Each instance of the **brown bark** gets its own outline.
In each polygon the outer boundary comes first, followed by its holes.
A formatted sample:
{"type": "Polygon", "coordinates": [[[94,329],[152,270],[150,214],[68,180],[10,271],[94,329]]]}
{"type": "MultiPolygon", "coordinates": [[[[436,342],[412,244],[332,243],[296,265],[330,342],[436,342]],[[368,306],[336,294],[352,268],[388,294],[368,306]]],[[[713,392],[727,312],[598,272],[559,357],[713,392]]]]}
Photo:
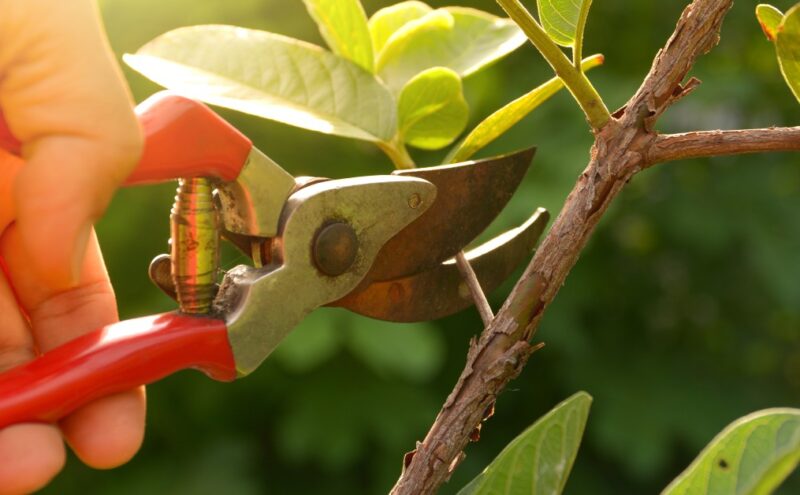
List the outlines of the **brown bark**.
{"type": "Polygon", "coordinates": [[[800,126],[789,128],[774,128],[727,131],[705,131],[668,135],[660,135],[653,144],[649,151],[648,162],[654,164],[663,163],[676,160],[766,152],[791,151],[800,151],[800,126]]]}
{"type": "Polygon", "coordinates": [[[535,348],[528,343],[538,327],[545,310],[554,298],[601,218],[613,200],[636,173],[658,162],[686,158],[774,150],[799,150],[799,128],[744,131],[718,131],[659,136],[653,130],[656,120],[676,101],[690,92],[700,82],[692,78],[684,84],[684,80],[697,58],[712,49],[718,43],[721,24],[733,0],[694,0],[684,11],[671,38],[658,54],[643,84],[623,109],[597,134],[589,162],[531,263],[498,314],[477,341],[471,343],[464,370],[425,438],[418,446],[391,493],[395,495],[435,493],[459,463],[470,437],[505,386],[518,375],[535,348]]]}

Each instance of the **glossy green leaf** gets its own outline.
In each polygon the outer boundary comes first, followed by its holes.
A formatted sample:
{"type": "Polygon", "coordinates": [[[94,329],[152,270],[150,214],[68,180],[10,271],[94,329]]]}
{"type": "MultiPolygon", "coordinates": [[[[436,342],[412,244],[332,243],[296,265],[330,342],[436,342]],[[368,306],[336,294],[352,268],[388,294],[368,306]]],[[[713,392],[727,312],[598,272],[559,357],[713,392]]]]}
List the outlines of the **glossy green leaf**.
{"type": "Polygon", "coordinates": [[[562,493],[575,460],[582,438],[592,400],[588,394],[581,391],[557,406],[509,444],[491,464],[477,477],[459,492],[458,495],[556,495],[562,493]]]}
{"type": "Polygon", "coordinates": [[[393,91],[399,91],[408,81],[421,72],[432,67],[446,67],[465,77],[506,55],[522,45],[527,39],[513,21],[497,17],[475,9],[455,7],[434,10],[421,18],[407,23],[391,37],[379,56],[376,67],[377,72],[393,91]]]}
{"type": "Polygon", "coordinates": [[[567,47],[571,47],[582,41],[584,29],[592,1],[588,0],[537,0],[540,18],[543,26],[548,35],[558,44],[567,47]]]}
{"type": "Polygon", "coordinates": [[[332,51],[338,55],[354,62],[368,71],[373,72],[374,68],[374,58],[372,40],[367,23],[367,18],[361,2],[357,0],[303,0],[310,14],[317,24],[321,34],[332,51]]]}
{"type": "Polygon", "coordinates": [[[206,102],[315,131],[369,141],[389,141],[396,133],[396,106],[393,96],[377,78],[352,62],[311,44],[272,33],[228,26],[208,25],[176,29],[157,38],[143,47],[134,55],[126,55],[125,60],[131,67],[160,85],[206,102]]]}
{"type": "Polygon", "coordinates": [[[800,3],[788,11],[778,29],[776,44],[779,61],[783,74],[787,82],[799,102],[800,100],[800,3]]]}
{"type": "Polygon", "coordinates": [[[759,4],[756,8],[756,15],[761,26],[765,34],[770,41],[775,41],[779,27],[783,19],[784,14],[774,6],[767,4],[759,4]]]}
{"type": "Polygon", "coordinates": [[[379,10],[369,19],[369,29],[372,37],[373,45],[377,58],[386,44],[389,40],[397,31],[408,23],[419,19],[430,13],[433,9],[425,3],[414,0],[399,3],[379,10]]]}
{"type": "Polygon", "coordinates": [[[757,495],[772,493],[795,468],[800,460],[800,409],[771,409],[752,414],[733,422],[708,445],[694,462],[664,491],[661,495],[706,494],[757,495]]]}
{"type": "MultiPolygon", "coordinates": [[[[523,96],[513,101],[491,115],[475,127],[471,133],[448,155],[447,162],[452,163],[462,162],[470,159],[479,151],[504,134],[539,106],[554,95],[564,87],[563,81],[557,77],[552,79],[523,96]]],[[[587,71],[602,64],[605,58],[601,55],[595,55],[584,60],[582,64],[582,70],[587,71]]]]}
{"type": "Polygon", "coordinates": [[[398,114],[400,135],[405,143],[418,148],[433,150],[440,149],[452,143],[464,130],[468,120],[469,108],[463,94],[462,81],[458,74],[448,68],[438,67],[424,71],[406,84],[399,96],[398,114]]]}

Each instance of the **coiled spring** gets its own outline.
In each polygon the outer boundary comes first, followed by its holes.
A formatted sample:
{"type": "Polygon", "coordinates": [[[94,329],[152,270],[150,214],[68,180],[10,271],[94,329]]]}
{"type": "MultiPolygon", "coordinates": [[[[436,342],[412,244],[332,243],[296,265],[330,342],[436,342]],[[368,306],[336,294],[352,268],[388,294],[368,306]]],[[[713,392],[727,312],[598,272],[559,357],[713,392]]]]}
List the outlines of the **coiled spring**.
{"type": "Polygon", "coordinates": [[[211,310],[216,288],[216,284],[219,267],[219,218],[214,204],[213,193],[214,188],[208,179],[200,178],[180,179],[174,206],[171,212],[171,271],[181,312],[188,314],[208,314],[211,310]]]}

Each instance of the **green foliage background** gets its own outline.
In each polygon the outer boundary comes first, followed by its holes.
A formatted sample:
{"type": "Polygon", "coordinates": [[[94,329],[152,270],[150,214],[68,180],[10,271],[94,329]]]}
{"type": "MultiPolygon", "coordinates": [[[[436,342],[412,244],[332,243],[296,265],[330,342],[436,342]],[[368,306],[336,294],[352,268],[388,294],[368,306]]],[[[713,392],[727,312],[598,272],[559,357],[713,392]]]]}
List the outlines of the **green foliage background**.
{"type": "MultiPolygon", "coordinates": [[[[662,166],[638,176],[605,219],[544,321],[538,337],[548,344],[499,400],[497,414],[442,494],[454,493],[490,462],[511,439],[560,401],[581,388],[595,397],[586,436],[566,493],[603,495],[658,493],[729,421],[766,406],[800,406],[800,167],[796,154],[702,160],[662,166]]],[[[385,494],[399,473],[402,456],[425,432],[461,370],[468,340],[481,326],[474,310],[441,321],[412,327],[380,323],[333,309],[316,312],[256,374],[236,384],[217,384],[196,373],[185,372],[149,388],[148,434],[142,452],[131,464],[110,472],[94,472],[74,460],[44,493],[185,494],[385,494]]],[[[752,13],[757,2],[737,2],[725,25],[720,48],[699,62],[695,73],[705,84],[670,111],[660,126],[665,131],[797,124],[800,108],[779,74],[773,46],[766,41],[752,13]]],[[[132,51],[169,28],[202,23],[227,23],[273,31],[322,44],[322,40],[301,1],[257,0],[202,2],[183,0],[100,0],[113,46],[118,54],[132,51]]],[[[541,148],[532,172],[491,234],[523,221],[540,204],[556,213],[587,160],[591,137],[580,110],[563,92],[486,151],[486,155],[536,144],[541,148]]],[[[150,285],[145,271],[152,256],[165,251],[173,185],[121,191],[98,229],[124,318],[172,309],[172,304],[150,285]]],[[[611,108],[619,108],[638,86],[658,48],[667,40],[685,2],[607,0],[595,2],[587,30],[586,53],[604,52],[607,64],[590,75],[611,108]]],[[[312,133],[231,112],[220,112],[293,174],[339,177],[390,172],[393,166],[374,146],[312,133]]],[[[464,81],[473,124],[553,75],[532,47],[527,46],[493,68],[464,81]]],[[[126,69],[138,102],[158,88],[126,69]]],[[[492,0],[474,0],[461,3],[502,15],[492,0]]],[[[436,164],[444,154],[415,154],[421,164],[436,164]]],[[[786,494],[800,490],[797,475],[782,488],[786,494]]],[[[369,14],[390,2],[363,1],[369,14]]],[[[794,2],[779,0],[775,6],[786,11],[794,2]]],[[[498,305],[510,287],[491,296],[498,305]]],[[[230,253],[227,267],[243,261],[230,253]]]]}

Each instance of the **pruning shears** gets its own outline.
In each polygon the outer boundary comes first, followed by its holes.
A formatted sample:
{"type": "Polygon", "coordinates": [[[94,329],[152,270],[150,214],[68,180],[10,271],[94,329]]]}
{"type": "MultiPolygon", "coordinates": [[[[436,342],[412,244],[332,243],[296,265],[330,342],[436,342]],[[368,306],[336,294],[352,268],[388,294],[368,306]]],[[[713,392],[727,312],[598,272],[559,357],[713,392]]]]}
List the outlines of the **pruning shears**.
{"type": "MultiPolygon", "coordinates": [[[[178,311],[119,322],[89,333],[0,375],[0,427],[23,422],[54,422],[94,399],[156,381],[182,369],[194,368],[219,381],[230,381],[253,372],[308,313],[322,306],[338,306],[373,318],[404,322],[430,320],[452,314],[471,305],[470,295],[452,258],[481,233],[503,209],[525,175],[535,152],[531,149],[482,161],[339,180],[294,177],[252,145],[249,139],[199,101],[163,91],[138,106],[137,112],[145,134],[145,154],[125,185],[138,185],[179,179],[179,188],[171,216],[171,253],[157,257],[149,268],[152,281],[180,303],[178,311]],[[253,260],[253,265],[233,267],[218,284],[220,237],[232,242],[253,260]]],[[[548,213],[540,208],[525,224],[467,253],[485,291],[499,286],[532,251],[548,220],[548,213]]],[[[0,119],[0,147],[13,151],[19,147],[0,119]]]]}

